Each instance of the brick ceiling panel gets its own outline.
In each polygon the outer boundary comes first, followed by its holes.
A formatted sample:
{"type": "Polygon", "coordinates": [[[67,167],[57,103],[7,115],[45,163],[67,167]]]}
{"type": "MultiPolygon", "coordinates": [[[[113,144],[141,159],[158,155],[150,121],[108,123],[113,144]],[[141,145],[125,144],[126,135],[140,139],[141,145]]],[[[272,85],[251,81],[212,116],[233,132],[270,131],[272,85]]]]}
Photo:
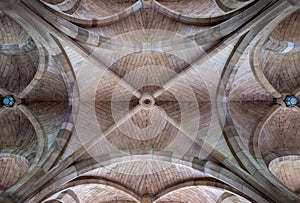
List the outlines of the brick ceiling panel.
{"type": "Polygon", "coordinates": [[[300,59],[300,55],[299,52],[293,53],[284,54],[282,53],[269,53],[268,51],[264,52],[263,50],[262,54],[264,57],[263,67],[263,71],[266,76],[266,77],[275,88],[279,91],[285,93],[291,93],[298,89],[300,84],[300,71],[297,67],[300,59]]]}
{"type": "Polygon", "coordinates": [[[104,177],[110,180],[118,182],[126,186],[132,190],[136,193],[142,196],[153,195],[157,194],[161,191],[182,181],[197,178],[205,177],[206,176],[202,173],[194,170],[190,168],[181,167],[177,165],[165,162],[150,160],[143,160],[139,161],[135,161],[124,163],[114,164],[110,166],[99,169],[93,170],[84,174],[84,176],[95,176],[104,177]]]}
{"type": "Polygon", "coordinates": [[[300,193],[300,185],[299,176],[300,178],[299,156],[284,156],[273,160],[269,165],[269,169],[272,173],[273,175],[277,177],[280,182],[281,182],[287,187],[294,192],[298,194],[300,193]]]}
{"type": "Polygon", "coordinates": [[[18,110],[10,110],[5,114],[0,116],[1,121],[0,122],[1,144],[1,148],[4,149],[13,148],[11,149],[18,148],[27,151],[35,151],[36,149],[37,141],[37,137],[34,129],[31,123],[30,122],[22,112],[18,110]]]}
{"type": "Polygon", "coordinates": [[[2,13],[0,16],[0,45],[3,45],[8,44],[6,45],[12,44],[16,44],[24,42],[27,40],[28,40],[29,36],[25,30],[18,24],[13,20],[6,15],[2,13]]]}
{"type": "Polygon", "coordinates": [[[247,102],[249,103],[241,102],[230,102],[229,105],[230,114],[232,118],[240,137],[241,137],[246,146],[248,147],[249,142],[251,142],[251,137],[254,133],[256,129],[258,124],[265,115],[266,115],[272,104],[271,102],[265,102],[257,101],[255,102],[247,102]]]}
{"type": "Polygon", "coordinates": [[[300,10],[298,10],[290,15],[280,23],[277,26],[272,32],[270,36],[276,39],[281,41],[298,42],[300,41],[299,33],[300,25],[300,10]]]}
{"type": "Polygon", "coordinates": [[[215,188],[202,186],[204,187],[189,187],[180,189],[176,191],[174,191],[161,198],[157,201],[158,203],[171,202],[186,202],[209,203],[213,203],[217,202],[218,198],[222,193],[222,190],[219,190],[215,188]]]}
{"type": "Polygon", "coordinates": [[[1,77],[0,84],[0,88],[3,88],[15,94],[22,92],[32,80],[37,70],[39,57],[37,51],[34,51],[34,52],[22,55],[15,55],[17,56],[0,54],[0,71],[1,77]],[[4,79],[6,78],[11,78],[8,80],[4,79]]]}
{"type": "Polygon", "coordinates": [[[73,14],[73,16],[80,18],[86,19],[93,18],[100,18],[116,14],[121,12],[132,5],[138,1],[136,0],[128,0],[124,1],[116,0],[109,0],[111,1],[101,0],[96,1],[88,0],[84,0],[80,1],[80,4],[77,9],[73,14]]]}
{"type": "Polygon", "coordinates": [[[60,74],[58,74],[50,72],[46,72],[43,76],[43,79],[34,92],[26,96],[26,100],[29,101],[34,102],[39,101],[50,102],[54,101],[55,102],[64,102],[68,101],[68,96],[67,91],[64,80],[60,74]],[[49,88],[49,86],[53,86],[55,88],[49,88]]]}
{"type": "MultiPolygon", "coordinates": [[[[262,156],[265,157],[270,153],[275,153],[275,155],[277,151],[280,157],[280,152],[284,153],[285,150],[287,155],[293,155],[293,151],[298,151],[300,148],[300,143],[299,132],[300,134],[299,126],[297,122],[300,116],[299,111],[295,111],[289,108],[280,108],[265,124],[261,130],[261,134],[259,136],[259,146],[262,156]]],[[[266,161],[268,164],[270,160],[267,159],[266,161]]]]}
{"type": "MultiPolygon", "coordinates": [[[[151,72],[157,71],[161,71],[161,68],[164,68],[169,69],[177,73],[179,73],[184,70],[190,66],[189,64],[178,57],[177,56],[166,53],[152,52],[148,52],[143,53],[135,53],[125,56],[113,64],[110,68],[111,70],[117,74],[122,78],[127,78],[126,75],[129,74],[139,68],[145,67],[145,70],[147,67],[148,66],[151,72]],[[157,68],[156,69],[151,67],[149,66],[157,66],[157,68]]],[[[157,75],[154,73],[149,73],[155,75],[157,75]]],[[[169,76],[172,77],[172,75],[169,76]]]]}
{"type": "Polygon", "coordinates": [[[0,186],[1,190],[4,190],[10,187],[16,183],[27,171],[29,167],[28,161],[24,157],[16,155],[12,155],[1,153],[0,154],[0,174],[1,172],[0,186]]]}
{"type": "Polygon", "coordinates": [[[175,1],[176,3],[175,2],[174,4],[174,0],[158,0],[161,4],[183,15],[202,17],[210,17],[224,14],[224,13],[219,7],[216,1],[204,0],[199,0],[201,1],[195,0],[190,0],[192,1],[185,0],[175,1]]]}
{"type": "MultiPolygon", "coordinates": [[[[148,29],[166,30],[167,31],[177,33],[182,35],[186,35],[194,33],[198,31],[206,29],[205,27],[193,26],[183,24],[175,21],[167,17],[152,8],[144,8],[140,10],[131,15],[127,18],[123,20],[110,25],[103,26],[99,27],[87,28],[94,32],[103,34],[103,35],[112,37],[134,31],[144,29],[144,33],[148,33],[148,29]],[[126,25],[130,24],[130,26],[126,25]]],[[[146,39],[149,37],[141,36],[140,40],[141,39],[146,39]]]]}

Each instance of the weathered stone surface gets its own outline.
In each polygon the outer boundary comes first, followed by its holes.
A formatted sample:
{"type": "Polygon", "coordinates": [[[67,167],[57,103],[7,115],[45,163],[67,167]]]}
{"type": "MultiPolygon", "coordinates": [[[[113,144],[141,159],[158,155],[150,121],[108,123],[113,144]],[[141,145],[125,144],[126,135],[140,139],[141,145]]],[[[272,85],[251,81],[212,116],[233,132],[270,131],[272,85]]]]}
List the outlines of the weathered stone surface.
{"type": "Polygon", "coordinates": [[[300,199],[299,157],[300,147],[299,106],[287,107],[284,103],[285,96],[294,95],[300,100],[300,38],[299,3],[294,0],[271,1],[235,0],[97,0],[19,0],[8,1],[0,0],[0,203],[26,202],[33,203],[85,202],[114,203],[152,202],[163,203],[207,203],[258,202],[299,203],[300,199]],[[2,99],[10,94],[16,101],[13,107],[4,106],[2,99]]]}

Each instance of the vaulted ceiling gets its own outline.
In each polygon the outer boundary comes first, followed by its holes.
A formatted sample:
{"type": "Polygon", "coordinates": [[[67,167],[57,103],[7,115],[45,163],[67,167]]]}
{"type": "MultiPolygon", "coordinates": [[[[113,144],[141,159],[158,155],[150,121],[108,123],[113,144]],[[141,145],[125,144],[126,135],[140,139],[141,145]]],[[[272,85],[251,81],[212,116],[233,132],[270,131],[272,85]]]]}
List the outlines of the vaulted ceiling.
{"type": "Polygon", "coordinates": [[[99,0],[0,0],[0,203],[26,202],[31,203],[184,203],[229,203],[300,202],[300,115],[300,12],[300,3],[296,0],[99,0]]]}

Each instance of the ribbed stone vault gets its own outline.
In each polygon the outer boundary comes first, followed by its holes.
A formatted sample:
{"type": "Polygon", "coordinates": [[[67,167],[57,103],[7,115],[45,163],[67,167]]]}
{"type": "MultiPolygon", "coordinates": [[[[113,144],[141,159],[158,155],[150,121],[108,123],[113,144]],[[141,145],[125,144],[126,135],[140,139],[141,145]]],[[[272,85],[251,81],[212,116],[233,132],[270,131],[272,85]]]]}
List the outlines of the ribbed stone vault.
{"type": "Polygon", "coordinates": [[[0,0],[0,203],[20,202],[31,203],[180,203],[250,203],[295,203],[300,202],[299,162],[300,144],[299,132],[300,71],[299,16],[300,4],[293,0],[112,0],[22,0],[8,1],[0,0]],[[297,104],[293,106],[286,105],[286,97],[294,98],[297,104]],[[9,106],[3,98],[13,98],[13,103],[9,106]]]}

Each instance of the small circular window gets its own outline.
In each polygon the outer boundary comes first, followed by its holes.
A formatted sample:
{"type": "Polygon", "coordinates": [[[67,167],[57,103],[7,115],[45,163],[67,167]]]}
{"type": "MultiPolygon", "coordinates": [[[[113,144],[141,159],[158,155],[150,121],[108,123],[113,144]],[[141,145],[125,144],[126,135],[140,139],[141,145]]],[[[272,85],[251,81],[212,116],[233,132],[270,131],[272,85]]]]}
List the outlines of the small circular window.
{"type": "Polygon", "coordinates": [[[287,96],[285,99],[285,103],[287,107],[294,107],[298,104],[298,100],[297,97],[293,96],[287,96]]]}
{"type": "Polygon", "coordinates": [[[15,100],[13,96],[5,96],[2,101],[3,105],[7,107],[13,107],[15,103],[15,100]]]}

